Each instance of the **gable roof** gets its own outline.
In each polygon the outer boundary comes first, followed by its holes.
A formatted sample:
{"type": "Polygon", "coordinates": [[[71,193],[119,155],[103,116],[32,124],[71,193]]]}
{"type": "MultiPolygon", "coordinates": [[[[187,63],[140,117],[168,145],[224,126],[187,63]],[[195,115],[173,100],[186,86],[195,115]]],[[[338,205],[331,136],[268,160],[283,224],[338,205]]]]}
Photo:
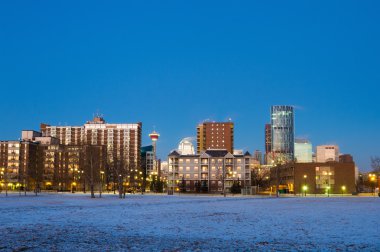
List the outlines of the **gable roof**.
{"type": "Polygon", "coordinates": [[[173,151],[168,155],[171,156],[180,156],[180,154],[175,150],[173,151]]]}
{"type": "Polygon", "coordinates": [[[227,150],[223,149],[209,149],[205,151],[205,153],[212,157],[222,157],[226,156],[229,152],[227,150]]]}
{"type": "Polygon", "coordinates": [[[251,156],[251,155],[247,150],[244,154],[244,156],[251,156]]]}

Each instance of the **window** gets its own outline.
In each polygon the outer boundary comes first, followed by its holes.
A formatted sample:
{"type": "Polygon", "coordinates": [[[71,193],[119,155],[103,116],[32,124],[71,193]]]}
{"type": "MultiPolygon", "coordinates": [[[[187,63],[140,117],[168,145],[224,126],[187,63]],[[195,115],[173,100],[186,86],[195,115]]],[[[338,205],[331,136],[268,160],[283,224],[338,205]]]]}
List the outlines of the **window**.
{"type": "Polygon", "coordinates": [[[199,174],[195,174],[193,175],[194,179],[198,179],[199,176],[197,175],[199,174]]]}
{"type": "Polygon", "coordinates": [[[181,171],[183,171],[183,167],[181,165],[179,168],[179,171],[183,172],[181,171]]]}
{"type": "Polygon", "coordinates": [[[186,171],[189,172],[190,171],[190,167],[186,167],[186,171]]]}
{"type": "Polygon", "coordinates": [[[186,162],[187,164],[190,163],[190,159],[186,159],[186,162]]]}
{"type": "Polygon", "coordinates": [[[194,168],[194,172],[198,172],[199,169],[198,166],[195,166],[194,168]]]}

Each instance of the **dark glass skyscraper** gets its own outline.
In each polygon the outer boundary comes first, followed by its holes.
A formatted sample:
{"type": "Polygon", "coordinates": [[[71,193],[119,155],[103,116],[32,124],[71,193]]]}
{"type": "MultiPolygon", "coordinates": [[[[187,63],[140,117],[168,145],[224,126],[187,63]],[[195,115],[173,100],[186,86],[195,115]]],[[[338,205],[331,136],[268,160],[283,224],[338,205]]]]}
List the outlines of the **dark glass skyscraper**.
{"type": "Polygon", "coordinates": [[[273,158],[275,162],[280,161],[285,162],[294,160],[294,108],[291,106],[272,106],[271,109],[272,145],[271,150],[273,154],[273,158]]]}

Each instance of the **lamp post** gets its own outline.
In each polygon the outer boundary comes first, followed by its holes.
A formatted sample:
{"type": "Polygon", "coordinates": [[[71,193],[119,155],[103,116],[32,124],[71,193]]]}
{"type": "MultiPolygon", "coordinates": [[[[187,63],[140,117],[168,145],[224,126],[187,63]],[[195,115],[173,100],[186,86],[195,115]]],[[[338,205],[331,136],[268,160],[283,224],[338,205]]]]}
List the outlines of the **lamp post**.
{"type": "Polygon", "coordinates": [[[303,189],[305,195],[306,196],[307,185],[306,184],[307,175],[306,174],[303,176],[304,182],[303,189]],[[304,190],[305,189],[306,187],[306,190],[304,190]]]}
{"type": "Polygon", "coordinates": [[[101,176],[101,180],[100,195],[100,199],[102,197],[102,193],[104,181],[104,171],[100,171],[101,176]]]}
{"type": "Polygon", "coordinates": [[[326,191],[327,189],[328,197],[329,197],[330,190],[330,186],[331,185],[327,186],[326,191]]]}
{"type": "Polygon", "coordinates": [[[369,174],[369,180],[371,184],[372,182],[372,190],[374,196],[375,194],[375,186],[376,178],[376,174],[369,174]]]}
{"type": "Polygon", "coordinates": [[[343,185],[341,188],[342,192],[342,197],[343,195],[344,194],[346,190],[346,186],[343,185]]]}
{"type": "Polygon", "coordinates": [[[305,184],[302,188],[303,191],[306,198],[307,189],[308,191],[308,186],[306,185],[305,184]]]}

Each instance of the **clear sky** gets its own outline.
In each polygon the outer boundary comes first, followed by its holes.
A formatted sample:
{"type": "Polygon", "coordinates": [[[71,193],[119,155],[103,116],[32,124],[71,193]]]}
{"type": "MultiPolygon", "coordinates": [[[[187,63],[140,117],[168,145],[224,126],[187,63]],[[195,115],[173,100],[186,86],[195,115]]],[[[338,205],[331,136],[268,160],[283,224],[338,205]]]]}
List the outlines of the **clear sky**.
{"type": "Polygon", "coordinates": [[[176,148],[181,138],[196,135],[196,124],[206,119],[221,121],[230,118],[235,122],[235,148],[251,151],[264,149],[264,124],[270,120],[269,110],[271,105],[296,105],[296,136],[309,138],[314,145],[334,143],[339,145],[342,153],[351,153],[362,171],[369,169],[371,155],[380,155],[380,61],[380,1],[332,1],[0,1],[0,73],[1,99],[0,140],[18,139],[21,129],[39,129],[39,123],[81,125],[97,111],[102,112],[108,122],[143,122],[143,144],[149,144],[148,134],[155,126],[161,135],[158,145],[158,156],[165,159],[169,151],[176,148]]]}

